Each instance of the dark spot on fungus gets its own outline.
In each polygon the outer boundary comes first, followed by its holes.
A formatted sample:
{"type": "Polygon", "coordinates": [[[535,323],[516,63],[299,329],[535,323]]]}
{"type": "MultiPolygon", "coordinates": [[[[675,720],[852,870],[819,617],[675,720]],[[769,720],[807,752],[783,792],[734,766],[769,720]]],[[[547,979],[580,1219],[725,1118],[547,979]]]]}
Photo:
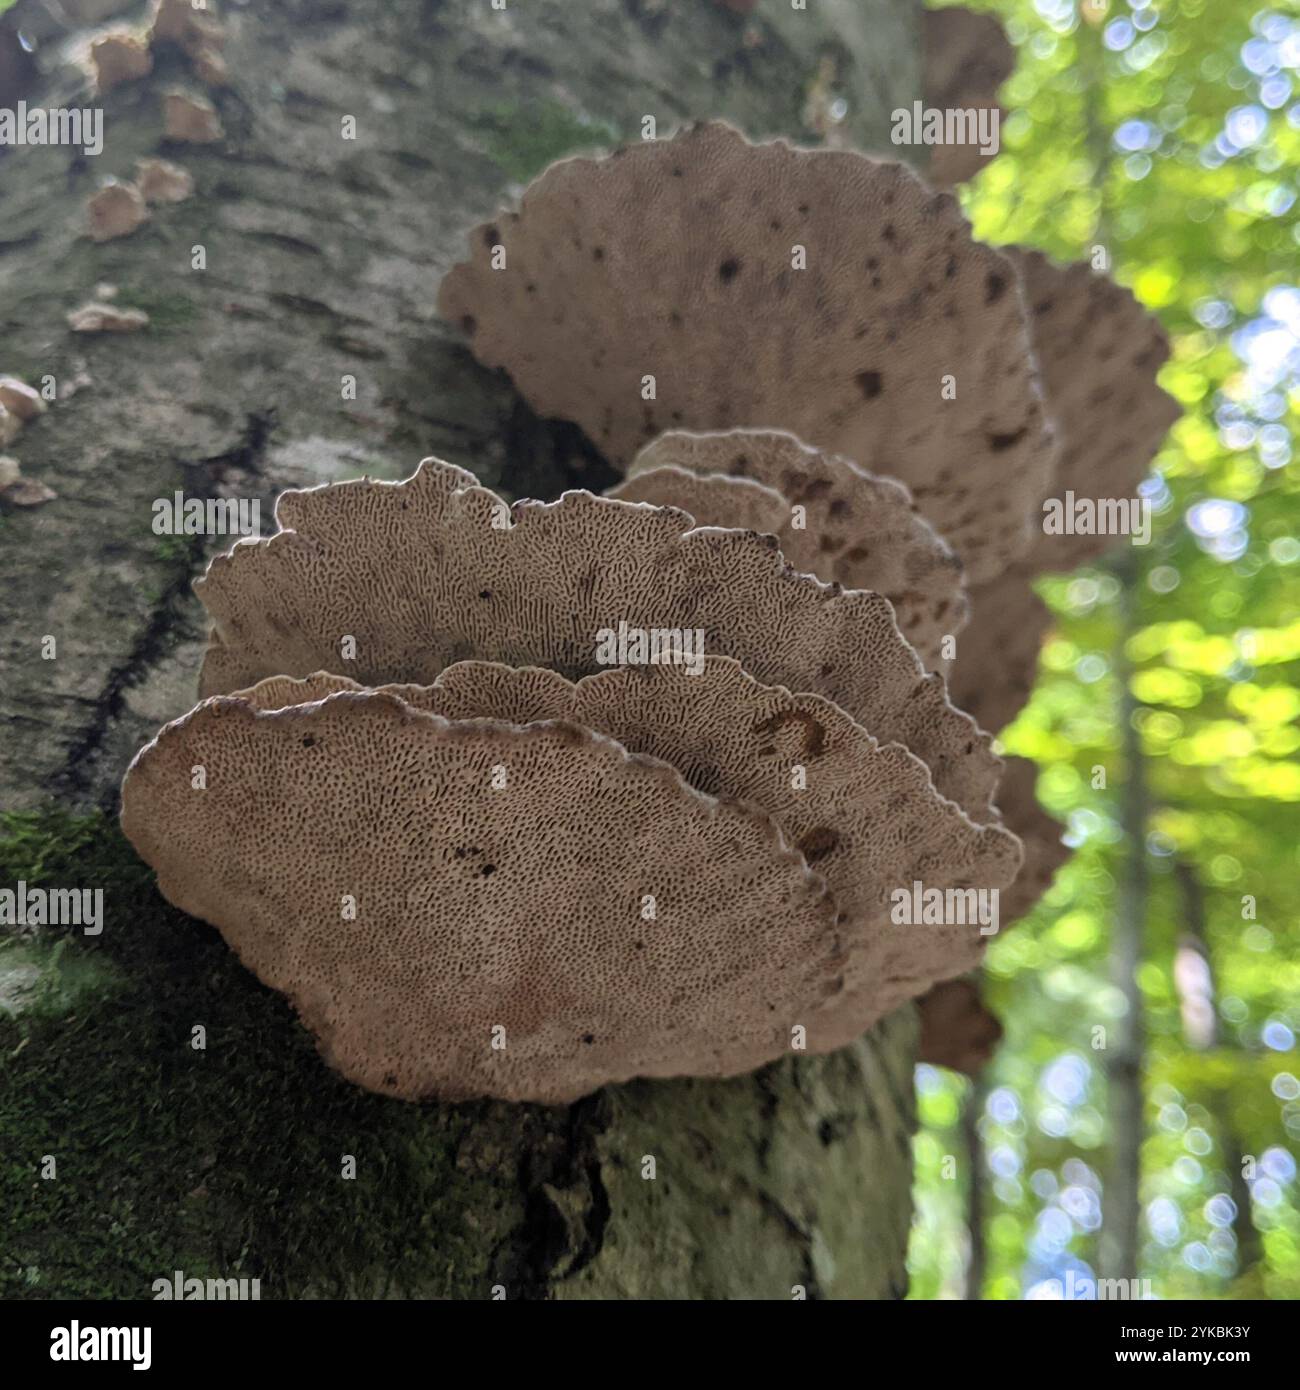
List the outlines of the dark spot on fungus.
{"type": "Polygon", "coordinates": [[[987,288],[986,303],[991,304],[997,301],[1003,294],[1007,286],[1007,279],[1002,275],[992,271],[988,276],[986,284],[987,288]]]}
{"type": "Polygon", "coordinates": [[[486,864],[480,869],[481,876],[486,877],[495,872],[495,864],[486,864]]]}
{"type": "Polygon", "coordinates": [[[588,1033],[583,1035],[581,1040],[585,1044],[589,1045],[594,1043],[595,1039],[593,1034],[588,1033]]]}
{"type": "Polygon", "coordinates": [[[882,377],[878,371],[868,370],[857,373],[855,379],[865,399],[873,399],[881,395],[882,385],[882,377]]]}
{"type": "Polygon", "coordinates": [[[832,852],[839,843],[839,836],[828,827],[818,827],[808,832],[798,843],[798,847],[810,865],[832,852]]]}
{"type": "Polygon", "coordinates": [[[604,250],[600,247],[595,247],[593,250],[593,260],[598,262],[604,260],[604,250]]]}
{"type": "Polygon", "coordinates": [[[1027,426],[1022,426],[1019,430],[1009,433],[988,435],[988,442],[991,449],[995,452],[1000,452],[1012,447],[1023,439],[1027,430],[1027,426]]]}
{"type": "Polygon", "coordinates": [[[499,241],[499,229],[495,226],[488,226],[484,228],[484,243],[490,248],[494,247],[499,241]]]}
{"type": "Polygon", "coordinates": [[[473,335],[476,330],[477,323],[473,315],[466,314],[460,320],[463,331],[469,335],[473,335]]]}
{"type": "Polygon", "coordinates": [[[789,709],[780,712],[769,719],[755,726],[753,733],[761,735],[771,735],[787,724],[802,725],[804,733],[804,755],[810,758],[816,758],[825,751],[825,729],[808,711],[789,709]]]}
{"type": "Polygon", "coordinates": [[[718,269],[718,276],[725,283],[731,282],[739,272],[741,265],[739,260],[733,257],[722,262],[718,269]]]}
{"type": "Polygon", "coordinates": [[[491,589],[485,589],[480,591],[478,595],[480,599],[489,599],[491,596],[491,589]]]}
{"type": "Polygon", "coordinates": [[[309,735],[304,737],[301,741],[303,747],[311,747],[315,745],[316,741],[315,737],[309,735]]]}

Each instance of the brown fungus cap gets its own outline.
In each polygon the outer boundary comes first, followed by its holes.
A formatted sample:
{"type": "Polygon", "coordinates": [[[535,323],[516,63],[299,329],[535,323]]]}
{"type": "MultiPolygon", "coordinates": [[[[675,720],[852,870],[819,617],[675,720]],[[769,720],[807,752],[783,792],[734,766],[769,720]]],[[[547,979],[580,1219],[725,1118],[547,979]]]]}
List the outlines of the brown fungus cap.
{"type": "Polygon", "coordinates": [[[153,58],[147,43],[142,37],[126,29],[106,34],[93,41],[90,47],[90,57],[94,72],[98,94],[103,95],[119,85],[145,77],[153,70],[153,58]]]}
{"type": "MultiPolygon", "coordinates": [[[[449,666],[432,686],[388,685],[380,691],[427,713],[457,720],[491,719],[516,724],[557,719],[571,721],[675,767],[695,790],[758,807],[771,815],[786,841],[826,880],[841,920],[853,927],[844,964],[846,992],[804,1021],[810,1051],[828,1051],[859,1035],[892,1007],[946,977],[971,969],[983,950],[978,932],[939,931],[920,925],[902,930],[888,920],[890,893],[917,880],[941,889],[960,885],[1002,891],[1014,880],[1022,858],[1019,842],[997,823],[978,825],[935,792],[926,767],[898,744],[880,745],[838,707],[820,697],[762,685],[727,658],[707,658],[699,675],[675,666],[611,669],[572,683],[551,670],[469,661],[449,666]],[[885,960],[907,988],[892,981],[883,996],[879,971],[885,960]]],[[[349,678],[320,673],[301,680],[273,677],[238,695],[258,709],[272,709],[313,701],[356,686],[349,678]]]]}
{"type": "Polygon", "coordinates": [[[997,733],[1010,723],[1027,703],[1036,680],[1042,643],[1053,621],[1051,612],[1033,590],[1030,578],[1017,569],[972,592],[972,620],[958,638],[956,658],[948,678],[953,701],[972,716],[981,727],[997,733]]]}
{"type": "MultiPolygon", "coordinates": [[[[1002,248],[1020,272],[1031,317],[1032,338],[1050,414],[1060,442],[1051,496],[1064,499],[1067,490],[1079,499],[1131,499],[1182,408],[1157,384],[1156,375],[1169,356],[1168,338],[1160,324],[1127,290],[1082,262],[1060,266],[1038,251],[1017,247],[1002,248]]],[[[1071,570],[1124,541],[1112,535],[1044,534],[1041,506],[1036,519],[1037,541],[1018,563],[1028,573],[1071,570]]]]}
{"type": "MultiPolygon", "coordinates": [[[[956,7],[922,12],[924,106],[930,109],[986,109],[1005,114],[997,99],[998,89],[1015,68],[1015,51],[1002,26],[994,16],[956,7]]],[[[944,188],[974,177],[993,157],[984,154],[978,144],[956,144],[934,147],[927,172],[930,181],[944,188]]]]}
{"type": "Polygon", "coordinates": [[[164,139],[181,143],[214,143],[223,139],[225,133],[216,107],[205,97],[180,90],[172,90],[163,95],[164,139]]]}
{"type": "Polygon", "coordinates": [[[491,721],[448,722],[379,692],[357,692],[267,714],[238,699],[211,700],[168,727],[134,759],[123,786],[123,827],[171,903],[215,925],[258,978],[289,996],[331,1064],[362,1087],[409,1099],[493,1097],[561,1104],[632,1076],[727,1075],[761,1066],[790,1048],[793,1030],[837,987],[842,948],[833,905],[824,885],[762,812],[696,793],[662,762],[633,756],[610,739],[562,722],[518,727],[491,721]],[[194,767],[205,769],[205,789],[193,790],[194,767]]]}
{"type": "Polygon", "coordinates": [[[158,204],[174,204],[187,200],[194,192],[194,181],[192,175],[182,167],[170,161],[154,158],[137,160],[136,171],[136,184],[147,203],[158,204]]]}
{"type": "Polygon", "coordinates": [[[0,376],[0,405],[22,422],[28,422],[46,411],[47,404],[38,391],[20,379],[12,376],[0,376]]]}
{"type": "Polygon", "coordinates": [[[696,473],[680,466],[668,465],[633,473],[617,485],[607,490],[605,495],[629,502],[643,502],[658,506],[674,506],[689,513],[698,525],[729,527],[780,537],[790,517],[790,505],[778,491],[753,480],[714,473],[696,473]]]}
{"type": "MultiPolygon", "coordinates": [[[[795,568],[853,589],[872,589],[885,595],[893,605],[900,629],[931,670],[939,665],[942,639],[964,627],[968,609],[960,560],[919,514],[906,488],[892,478],[874,477],[843,457],[812,449],[787,432],[736,430],[716,433],[669,432],[645,447],[632,463],[628,482],[613,494],[622,496],[641,479],[684,469],[705,478],[725,477],[764,484],[784,499],[784,524],[775,532],[787,561],[795,568]]],[[[723,514],[700,516],[687,496],[673,497],[670,477],[658,478],[659,502],[684,507],[702,524],[746,525],[723,514]]]]}
{"type": "Polygon", "coordinates": [[[448,664],[469,658],[548,667],[573,679],[600,670],[599,647],[626,631],[702,631],[705,654],[731,656],[758,680],[827,696],[881,742],[900,742],[928,765],[938,790],[975,817],[987,811],[999,764],[978,726],[948,703],[942,676],[925,674],[881,595],[825,585],[786,566],[774,540],[748,532],[693,527],[686,512],[569,492],[552,504],[527,501],[509,506],[460,468],[427,459],[412,478],[397,484],[360,480],[280,495],[276,511],[280,532],[215,558],[195,589],[214,621],[200,683],[202,696],[242,689],[270,675],[336,671],[371,686],[394,682],[429,684],[448,664]]]}
{"type": "Polygon", "coordinates": [[[917,1001],[921,1027],[918,1048],[918,1062],[944,1066],[973,1078],[987,1065],[1003,1035],[1003,1029],[999,1020],[983,1002],[978,983],[970,978],[942,982],[917,1001]]]}
{"type": "Polygon", "coordinates": [[[1049,486],[1052,445],[1036,380],[1016,273],[1005,256],[975,242],[954,198],[933,192],[907,167],[845,151],[799,150],[781,142],[753,145],[725,124],[708,123],[663,140],[627,147],[606,160],[570,159],[552,166],[527,189],[520,208],[470,235],[471,260],[453,268],[440,287],[439,312],[463,328],[479,361],[506,370],[539,414],[575,420],[613,463],[626,468],[642,445],[666,429],[721,430],[739,426],[788,430],[812,445],[844,454],[865,470],[900,478],[976,580],[993,576],[1030,543],[1036,505],[1049,486]],[[654,377],[654,400],[643,399],[646,377],[654,377]]]}
{"type": "Polygon", "coordinates": [[[102,242],[132,234],[149,219],[150,213],[141,192],[133,183],[111,180],[98,190],[87,200],[86,207],[89,235],[93,241],[102,242]]]}
{"type": "Polygon", "coordinates": [[[174,43],[192,59],[203,51],[223,48],[225,41],[225,29],[211,12],[194,4],[192,0],[155,0],[152,11],[149,34],[151,44],[174,43]]]}
{"type": "Polygon", "coordinates": [[[91,302],[67,314],[67,321],[71,331],[84,333],[119,332],[132,332],[141,330],[149,325],[150,319],[145,311],[132,308],[124,309],[111,304],[91,302]]]}
{"type": "Polygon", "coordinates": [[[1024,861],[1015,881],[1003,896],[1003,917],[1007,926],[1028,914],[1050,887],[1057,871],[1071,856],[1071,850],[1061,841],[1063,826],[1047,813],[1037,799],[1036,784],[1039,768],[1032,760],[1016,757],[1005,759],[1005,770],[997,792],[998,807],[1008,826],[1020,839],[1024,848],[1024,861]]]}
{"type": "MultiPolygon", "coordinates": [[[[551,670],[470,660],[447,667],[431,686],[385,685],[378,689],[426,712],[455,720],[486,718],[520,725],[542,720],[566,720],[613,738],[630,751],[668,762],[699,792],[755,805],[771,815],[791,843],[825,879],[847,920],[879,922],[893,887],[922,875],[944,883],[966,881],[1005,888],[1015,875],[1022,859],[1018,842],[996,823],[978,825],[935,791],[926,765],[898,744],[880,744],[831,700],[758,683],[730,658],[705,657],[697,674],[681,665],[612,668],[573,682],[551,670]]],[[[347,678],[318,672],[303,680],[272,677],[237,695],[261,710],[315,701],[341,690],[360,688],[347,678]]]]}

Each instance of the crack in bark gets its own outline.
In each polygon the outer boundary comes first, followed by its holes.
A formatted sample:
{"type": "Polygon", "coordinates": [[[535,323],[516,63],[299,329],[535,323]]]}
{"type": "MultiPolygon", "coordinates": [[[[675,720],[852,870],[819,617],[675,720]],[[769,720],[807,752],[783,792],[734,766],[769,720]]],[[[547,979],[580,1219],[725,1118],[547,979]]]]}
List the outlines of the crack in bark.
{"type": "MultiPolygon", "coordinates": [[[[123,714],[127,690],[138,684],[175,642],[174,626],[176,605],[189,588],[195,573],[205,561],[205,537],[184,535],[185,561],[175,568],[126,657],[109,671],[104,684],[94,702],[90,717],[68,749],[64,764],[51,781],[57,793],[73,796],[86,795],[95,781],[93,762],[114,722],[123,714]]],[[[206,500],[217,496],[215,485],[229,467],[257,475],[274,422],[274,412],[249,414],[240,442],[228,452],[192,462],[180,461],[183,468],[207,470],[196,474],[196,482],[190,486],[191,495],[206,500]]],[[[116,806],[117,788],[115,782],[102,789],[97,803],[110,814],[116,806]]]]}

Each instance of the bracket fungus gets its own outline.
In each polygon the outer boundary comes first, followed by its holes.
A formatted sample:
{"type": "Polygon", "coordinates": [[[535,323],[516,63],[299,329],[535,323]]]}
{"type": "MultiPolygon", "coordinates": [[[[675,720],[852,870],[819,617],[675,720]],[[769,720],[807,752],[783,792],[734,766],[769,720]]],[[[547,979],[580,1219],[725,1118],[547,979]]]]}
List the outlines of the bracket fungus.
{"type": "Polygon", "coordinates": [[[206,97],[175,89],[164,94],[163,101],[164,122],[164,139],[180,143],[214,143],[223,139],[225,134],[217,109],[206,97]]]}
{"type": "Polygon", "coordinates": [[[748,532],[693,526],[691,516],[675,508],[646,506],[574,491],[553,503],[505,502],[463,469],[430,459],[401,484],[361,480],[281,495],[275,508],[279,532],[215,558],[195,589],[214,621],[199,686],[202,697],[244,688],[267,676],[333,670],[371,684],[400,681],[428,684],[445,666],[468,657],[545,666],[575,678],[600,669],[595,642],[597,632],[701,630],[710,653],[734,657],[757,679],[826,695],[883,740],[902,742],[930,767],[937,789],[970,811],[987,810],[991,791],[984,773],[997,765],[988,736],[947,701],[942,676],[926,674],[882,595],[824,584],[787,566],[774,539],[748,532]],[[340,655],[343,635],[353,638],[355,660],[340,655]]]}
{"type": "Polygon", "coordinates": [[[978,984],[974,980],[960,979],[938,984],[919,1001],[920,1035],[918,1046],[918,1061],[944,1066],[973,1077],[990,1061],[1003,1032],[1001,1022],[983,1002],[978,984]]]}
{"type": "Polygon", "coordinates": [[[94,71],[97,93],[102,96],[121,84],[143,78],[153,70],[153,58],[148,43],[140,36],[128,30],[119,30],[103,35],[92,42],[89,52],[94,71]]]}
{"type": "Polygon", "coordinates": [[[145,311],[133,308],[122,308],[109,303],[91,302],[67,314],[68,325],[72,331],[82,333],[96,333],[107,332],[118,333],[139,331],[148,326],[150,319],[145,311]]]}
{"type": "MultiPolygon", "coordinates": [[[[924,106],[937,110],[988,110],[997,112],[998,122],[1005,113],[996,99],[999,87],[1013,73],[1016,52],[996,16],[959,7],[922,11],[924,106]]],[[[977,142],[937,145],[931,156],[926,176],[937,186],[945,187],[973,178],[993,156],[984,153],[977,142]]]]}
{"type": "Polygon", "coordinates": [[[101,242],[129,235],[134,232],[149,219],[150,213],[140,190],[132,183],[111,179],[88,199],[86,206],[89,234],[92,240],[101,242]]]}
{"type": "Polygon", "coordinates": [[[470,234],[471,259],[453,268],[440,286],[439,312],[463,328],[479,361],[505,370],[538,413],[574,420],[615,465],[626,468],[642,445],[669,428],[714,432],[740,426],[788,431],[812,446],[842,454],[865,470],[903,480],[925,516],[964,562],[973,582],[992,578],[1029,545],[1037,504],[1049,486],[1053,446],[1031,356],[1027,321],[1014,266],[1002,253],[974,241],[954,197],[932,191],[906,166],[846,151],[802,150],[779,141],[754,145],[724,123],[705,123],[666,139],[623,148],[605,159],[574,158],[552,165],[527,189],[519,207],[470,234]]]}
{"type": "Polygon", "coordinates": [[[147,203],[155,204],[175,204],[186,200],[194,193],[194,178],[187,170],[172,162],[155,158],[138,160],[136,167],[136,184],[147,203]]]}
{"type": "Polygon", "coordinates": [[[1052,619],[1031,585],[1039,574],[1069,570],[1096,559],[1126,538],[1103,514],[1104,508],[1139,507],[1138,487],[1181,409],[1156,378],[1169,353],[1168,340],[1158,321],[1129,292],[1083,262],[1059,265],[1037,251],[1008,246],[1004,250],[1022,276],[1050,418],[1059,441],[1052,483],[1040,501],[1036,541],[997,578],[972,593],[973,618],[962,637],[951,681],[957,703],[995,733],[1011,721],[1024,705],[1035,681],[1040,645],[1052,619]],[[1088,525],[1050,529],[1045,525],[1048,506],[1055,502],[1069,520],[1077,507],[1090,514],[1088,525]]]}
{"type": "Polygon", "coordinates": [[[195,586],[213,621],[198,707],[139,752],[123,784],[123,826],[174,904],[217,925],[258,977],[289,995],[333,1064],[358,1083],[405,1098],[488,1096],[559,1103],[629,1076],[729,1075],[777,1058],[793,1044],[825,1052],[858,1035],[890,1007],[978,964],[984,943],[977,928],[900,927],[888,916],[891,894],[920,880],[941,890],[1002,891],[1016,878],[1023,849],[992,808],[1000,766],[977,727],[947,702],[941,677],[925,675],[881,595],[829,585],[788,568],[770,536],[697,525],[680,509],[570,492],[554,503],[505,503],[462,469],[427,459],[405,483],[351,482],[280,495],[274,536],[238,544],[195,586]],[[646,629],[702,636],[705,644],[604,665],[602,633],[646,629]],[[329,867],[292,889],[292,863],[329,867]],[[287,872],[266,870],[268,842],[287,872]],[[204,792],[192,791],[193,768],[204,768],[204,792]]]}
{"type": "Polygon", "coordinates": [[[46,411],[47,406],[40,393],[21,379],[10,376],[0,376],[0,406],[14,416],[21,422],[28,422],[46,411]]]}
{"type": "Polygon", "coordinates": [[[875,477],[840,456],[812,449],[786,432],[735,430],[704,434],[673,430],[645,446],[633,461],[628,478],[607,495],[682,507],[700,524],[768,530],[777,537],[787,562],[797,569],[846,588],[875,590],[890,599],[901,631],[929,668],[939,667],[941,639],[965,626],[967,607],[961,562],[918,512],[906,488],[894,480],[875,477]],[[777,506],[764,505],[759,520],[777,523],[758,527],[742,517],[757,510],[746,505],[755,484],[777,499],[777,506]],[[697,487],[683,487],[683,472],[697,480],[697,487]]]}

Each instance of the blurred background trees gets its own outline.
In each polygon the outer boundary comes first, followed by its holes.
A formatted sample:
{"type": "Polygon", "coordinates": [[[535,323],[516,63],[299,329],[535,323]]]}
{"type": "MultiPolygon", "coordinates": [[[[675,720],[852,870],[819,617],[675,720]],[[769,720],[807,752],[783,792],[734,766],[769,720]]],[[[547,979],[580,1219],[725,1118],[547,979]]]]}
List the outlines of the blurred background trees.
{"type": "Polygon", "coordinates": [[[962,195],[981,239],[1032,244],[1065,261],[1089,258],[1103,246],[1114,275],[1160,316],[1174,343],[1162,381],[1185,408],[1144,489],[1154,508],[1152,544],[1115,550],[1105,566],[1041,584],[1056,617],[1032,703],[1002,737],[1005,750],[1040,762],[1039,797],[1066,825],[1076,853],[1034,915],[992,943],[986,994],[1007,1027],[1006,1042],[976,1086],[940,1068],[918,1068],[923,1129],[918,1138],[911,1297],[1057,1297],[1067,1277],[1143,1277],[1156,1297],[1300,1297],[1300,1056],[1300,549],[1291,431],[1300,403],[1300,14],[1244,0],[972,0],[1002,18],[1017,46],[1018,67],[1004,89],[1003,151],[962,195]]]}

